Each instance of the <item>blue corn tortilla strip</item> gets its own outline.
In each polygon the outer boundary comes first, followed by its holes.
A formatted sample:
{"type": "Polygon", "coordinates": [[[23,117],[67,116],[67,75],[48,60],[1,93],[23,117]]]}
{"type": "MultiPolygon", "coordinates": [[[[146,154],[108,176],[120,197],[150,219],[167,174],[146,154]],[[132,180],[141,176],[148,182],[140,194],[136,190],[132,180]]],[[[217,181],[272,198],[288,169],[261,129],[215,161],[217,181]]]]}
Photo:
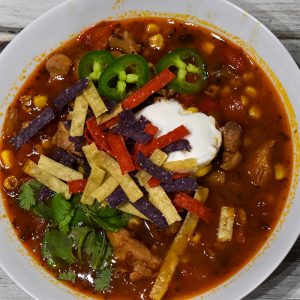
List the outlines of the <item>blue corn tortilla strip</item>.
{"type": "Polygon", "coordinates": [[[107,113],[112,113],[116,106],[117,106],[117,102],[110,100],[109,100],[105,102],[105,106],[107,107],[107,113]]]}
{"type": "Polygon", "coordinates": [[[123,136],[132,139],[138,143],[143,144],[147,144],[152,138],[152,136],[139,129],[136,126],[136,128],[124,126],[125,125],[121,124],[116,126],[111,129],[112,132],[123,136]]]}
{"type": "Polygon", "coordinates": [[[75,151],[78,152],[82,152],[82,148],[84,145],[84,137],[82,136],[77,136],[75,137],[69,136],[69,141],[73,143],[74,145],[75,151]]]}
{"type": "Polygon", "coordinates": [[[159,227],[161,228],[165,228],[168,227],[168,224],[165,218],[159,210],[151,203],[146,199],[143,197],[131,204],[135,207],[135,208],[147,217],[151,221],[159,227]]]}
{"type": "Polygon", "coordinates": [[[24,144],[26,143],[36,134],[54,119],[55,117],[54,111],[49,107],[45,108],[40,114],[31,121],[26,128],[22,129],[19,133],[10,140],[10,144],[17,150],[24,144]]]}
{"type": "Polygon", "coordinates": [[[172,152],[179,151],[191,151],[191,146],[188,140],[184,139],[181,139],[169,145],[162,149],[162,151],[168,154],[172,152]]]}
{"type": "Polygon", "coordinates": [[[56,97],[54,98],[53,102],[57,112],[60,113],[62,112],[65,106],[66,106],[79,95],[80,95],[87,86],[88,84],[88,79],[86,78],[82,78],[74,85],[66,89],[60,94],[56,97]]]}
{"type": "Polygon", "coordinates": [[[158,179],[162,182],[168,183],[172,183],[172,172],[167,171],[160,167],[155,164],[142,153],[140,151],[137,155],[136,162],[139,166],[154,177],[158,179]]]}
{"type": "Polygon", "coordinates": [[[47,202],[54,196],[55,192],[54,192],[47,187],[45,186],[43,187],[42,187],[39,191],[37,195],[37,200],[42,203],[46,203],[47,202]]]}
{"type": "Polygon", "coordinates": [[[142,115],[141,114],[140,118],[137,123],[137,126],[140,130],[144,130],[147,124],[151,122],[147,119],[147,118],[142,115]]]}
{"type": "Polygon", "coordinates": [[[109,197],[108,195],[107,201],[111,207],[115,208],[125,202],[129,201],[128,197],[127,196],[124,191],[123,191],[121,187],[118,187],[109,197]]]}
{"type": "Polygon", "coordinates": [[[130,110],[124,110],[119,114],[120,122],[121,125],[126,126],[131,128],[135,127],[137,122],[135,117],[132,111],[130,110]]]}
{"type": "Polygon", "coordinates": [[[170,183],[162,183],[161,186],[165,191],[166,192],[191,192],[196,191],[198,187],[197,180],[196,178],[190,177],[184,177],[186,178],[182,178],[174,180],[170,183]]]}
{"type": "Polygon", "coordinates": [[[61,148],[55,148],[51,155],[51,158],[56,161],[68,167],[73,168],[74,168],[81,158],[73,154],[72,154],[61,148]]]}

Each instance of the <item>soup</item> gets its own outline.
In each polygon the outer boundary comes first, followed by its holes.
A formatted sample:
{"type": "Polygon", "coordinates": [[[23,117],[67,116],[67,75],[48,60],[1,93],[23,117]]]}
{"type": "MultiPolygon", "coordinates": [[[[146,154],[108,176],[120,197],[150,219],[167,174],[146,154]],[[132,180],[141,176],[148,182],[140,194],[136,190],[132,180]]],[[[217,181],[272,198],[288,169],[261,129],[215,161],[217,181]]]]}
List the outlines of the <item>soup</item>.
{"type": "Polygon", "coordinates": [[[49,55],[36,69],[27,80],[8,109],[3,129],[1,149],[1,178],[3,197],[9,218],[22,243],[33,257],[58,279],[75,289],[90,296],[106,299],[172,299],[192,297],[215,287],[236,273],[253,257],[270,235],[284,207],[290,186],[293,162],[291,132],[286,113],[276,89],[262,69],[241,49],[227,40],[204,28],[174,20],[159,18],[134,19],[102,22],[88,29],[49,55]]]}

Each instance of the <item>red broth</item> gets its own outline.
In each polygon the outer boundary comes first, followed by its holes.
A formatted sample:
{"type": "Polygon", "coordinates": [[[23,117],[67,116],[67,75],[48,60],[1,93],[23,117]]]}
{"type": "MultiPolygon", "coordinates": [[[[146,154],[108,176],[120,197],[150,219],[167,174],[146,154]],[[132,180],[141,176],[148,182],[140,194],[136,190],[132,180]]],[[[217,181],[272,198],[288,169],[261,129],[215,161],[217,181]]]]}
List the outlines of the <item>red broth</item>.
{"type": "MultiPolygon", "coordinates": [[[[178,21],[159,18],[141,18],[110,22],[100,22],[53,52],[66,54],[74,64],[63,80],[49,80],[49,74],[45,67],[46,60],[40,64],[27,80],[8,109],[3,129],[1,150],[7,149],[13,151],[13,168],[5,168],[2,160],[1,174],[2,192],[7,213],[19,239],[33,257],[56,277],[59,271],[50,270],[42,258],[41,242],[48,223],[35,215],[20,208],[17,199],[20,185],[29,178],[21,168],[28,157],[37,162],[40,154],[49,155],[54,147],[49,141],[57,130],[58,118],[42,130],[29,142],[15,152],[9,143],[10,138],[20,130],[23,125],[39,113],[39,108],[32,109],[33,105],[29,100],[27,110],[22,97],[27,96],[46,95],[48,99],[48,106],[53,107],[52,99],[64,89],[78,81],[77,66],[81,57],[90,50],[106,48],[108,36],[112,33],[113,28],[119,27],[130,32],[137,43],[141,45],[141,54],[149,63],[156,64],[159,59],[169,51],[183,47],[195,48],[200,52],[206,64],[209,76],[205,88],[195,95],[177,94],[172,96],[186,107],[195,107],[206,114],[214,116],[220,127],[229,121],[237,122],[243,128],[240,152],[243,160],[232,170],[226,171],[219,169],[223,157],[220,153],[212,164],[212,170],[206,175],[198,179],[198,183],[210,189],[206,204],[213,212],[213,219],[210,225],[200,222],[177,268],[164,299],[180,299],[194,296],[214,288],[232,276],[248,263],[267,240],[275,226],[283,210],[289,191],[292,173],[293,159],[291,131],[287,115],[278,93],[263,70],[241,49],[222,37],[217,39],[215,34],[207,29],[178,21]],[[269,167],[271,175],[268,181],[262,186],[255,185],[249,174],[249,169],[253,163],[253,154],[268,140],[275,140],[269,167]],[[221,206],[229,206],[235,208],[235,220],[232,240],[228,242],[217,241],[217,232],[221,206]],[[163,38],[163,46],[155,48],[149,45],[149,37],[159,33],[163,38]],[[8,189],[3,182],[8,176],[14,176],[19,180],[16,188],[8,189]],[[146,29],[149,24],[155,24],[154,33],[146,29]],[[281,169],[284,175],[277,174],[281,169]]],[[[87,265],[73,265],[69,268],[76,271],[78,276],[75,283],[66,283],[72,288],[90,296],[106,299],[149,299],[149,292],[155,280],[155,276],[131,283],[127,272],[122,272],[123,265],[118,261],[114,263],[115,270],[122,270],[114,273],[109,291],[97,294],[89,280],[89,269],[87,265]]],[[[169,229],[162,230],[144,220],[129,226],[136,238],[148,247],[152,253],[163,260],[175,236],[180,224],[174,225],[169,229]]],[[[118,51],[113,51],[114,55],[119,55],[118,51]]]]}

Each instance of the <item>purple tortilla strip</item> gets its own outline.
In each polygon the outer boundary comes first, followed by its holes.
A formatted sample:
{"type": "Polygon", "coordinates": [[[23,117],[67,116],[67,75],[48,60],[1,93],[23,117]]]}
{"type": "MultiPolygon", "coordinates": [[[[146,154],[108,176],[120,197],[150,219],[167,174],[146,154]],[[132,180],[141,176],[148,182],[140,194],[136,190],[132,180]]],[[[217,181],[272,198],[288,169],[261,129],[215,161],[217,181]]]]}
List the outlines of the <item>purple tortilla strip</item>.
{"type": "Polygon", "coordinates": [[[73,143],[74,145],[75,151],[80,152],[82,151],[82,148],[84,144],[84,137],[82,136],[73,137],[69,136],[69,141],[73,143]]]}
{"type": "Polygon", "coordinates": [[[111,207],[115,208],[121,204],[130,200],[128,198],[127,196],[124,191],[123,191],[121,187],[118,187],[109,197],[108,195],[107,201],[111,207]]]}
{"type": "Polygon", "coordinates": [[[138,119],[137,125],[140,130],[144,130],[147,124],[151,122],[147,119],[147,118],[142,115],[141,116],[139,120],[138,119]]]}
{"type": "Polygon", "coordinates": [[[130,110],[123,110],[119,115],[120,119],[120,123],[122,126],[126,126],[131,128],[135,127],[137,122],[135,117],[132,111],[130,110]]]}
{"type": "Polygon", "coordinates": [[[122,124],[115,126],[111,131],[117,134],[121,135],[125,137],[130,138],[141,144],[145,144],[149,142],[152,138],[151,135],[148,134],[141,130],[136,127],[136,128],[124,126],[125,125],[122,124]]]}
{"type": "Polygon", "coordinates": [[[131,203],[136,209],[147,217],[151,221],[159,227],[161,228],[165,228],[168,227],[168,224],[165,218],[162,214],[153,204],[143,197],[133,203],[131,203]]]}
{"type": "Polygon", "coordinates": [[[61,148],[55,148],[51,156],[52,159],[68,167],[73,168],[74,168],[76,164],[80,159],[80,158],[75,155],[68,152],[61,148]]]}
{"type": "Polygon", "coordinates": [[[83,90],[87,87],[88,83],[88,79],[86,78],[82,78],[74,85],[66,89],[53,100],[54,105],[58,113],[61,113],[66,105],[74,99],[83,92],[83,90]]]}
{"type": "Polygon", "coordinates": [[[91,172],[91,168],[87,160],[84,158],[83,166],[84,172],[86,174],[84,174],[87,179],[89,177],[91,172]]]}
{"type": "Polygon", "coordinates": [[[142,153],[140,151],[137,155],[137,157],[136,161],[141,167],[143,169],[154,177],[160,180],[161,182],[172,183],[172,172],[167,171],[160,167],[155,164],[142,153]]]}
{"type": "Polygon", "coordinates": [[[108,113],[112,113],[116,106],[117,106],[117,102],[110,100],[109,100],[105,102],[105,106],[106,106],[108,111],[106,112],[108,113]]]}
{"type": "Polygon", "coordinates": [[[23,129],[14,137],[10,140],[10,144],[17,150],[18,149],[24,144],[26,143],[45,126],[52,121],[55,117],[54,111],[49,107],[45,109],[42,112],[30,122],[27,127],[23,129]]]}
{"type": "Polygon", "coordinates": [[[43,186],[39,192],[38,192],[37,196],[37,200],[42,203],[44,203],[48,201],[54,196],[55,192],[54,192],[47,187],[45,185],[44,188],[43,186]]]}
{"type": "Polygon", "coordinates": [[[196,191],[198,187],[196,178],[188,177],[183,178],[177,179],[170,183],[162,183],[161,186],[165,191],[166,192],[189,192],[196,191]]]}
{"type": "Polygon", "coordinates": [[[162,149],[162,151],[168,154],[172,152],[179,151],[191,151],[191,146],[188,140],[184,139],[181,139],[169,145],[162,149]]]}

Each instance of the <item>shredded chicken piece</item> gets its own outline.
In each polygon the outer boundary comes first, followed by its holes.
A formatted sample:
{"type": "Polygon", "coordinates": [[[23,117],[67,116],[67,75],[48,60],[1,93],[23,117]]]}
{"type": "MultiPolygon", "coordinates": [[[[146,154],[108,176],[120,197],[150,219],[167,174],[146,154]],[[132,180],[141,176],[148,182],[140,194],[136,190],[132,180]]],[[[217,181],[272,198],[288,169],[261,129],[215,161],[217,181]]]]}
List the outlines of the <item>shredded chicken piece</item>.
{"type": "Polygon", "coordinates": [[[129,32],[120,28],[119,28],[115,30],[115,31],[109,38],[108,43],[108,47],[113,50],[118,50],[122,52],[127,54],[130,53],[139,53],[141,49],[141,45],[136,43],[132,34],[129,32]]]}
{"type": "Polygon", "coordinates": [[[226,150],[232,152],[236,152],[240,148],[242,141],[242,129],[240,125],[234,122],[229,121],[221,129],[223,137],[223,145],[226,150]]]}
{"type": "Polygon", "coordinates": [[[67,56],[65,54],[57,53],[59,54],[55,54],[48,59],[45,66],[50,75],[50,78],[53,79],[57,77],[65,77],[68,73],[70,69],[72,64],[72,60],[67,56]]]}
{"type": "Polygon", "coordinates": [[[129,231],[125,229],[121,229],[120,231],[116,232],[107,232],[107,235],[114,249],[115,255],[120,261],[127,261],[131,262],[131,266],[134,268],[130,274],[130,280],[135,281],[147,277],[152,276],[154,271],[158,269],[161,263],[160,259],[152,254],[150,250],[143,244],[139,241],[135,239],[130,235],[129,231]]]}
{"type": "Polygon", "coordinates": [[[255,151],[253,156],[254,157],[250,158],[249,164],[249,168],[248,172],[252,181],[253,184],[258,186],[262,186],[268,181],[272,174],[272,170],[270,162],[271,158],[272,150],[275,143],[275,141],[274,140],[270,140],[266,142],[255,151]]]}
{"type": "Polygon", "coordinates": [[[223,153],[223,160],[221,165],[220,166],[222,169],[228,171],[234,169],[242,160],[242,156],[240,152],[239,151],[235,152],[224,151],[226,152],[223,153]]]}
{"type": "Polygon", "coordinates": [[[69,131],[65,126],[63,122],[59,122],[57,131],[53,137],[53,143],[58,147],[70,152],[76,155],[81,156],[83,154],[75,150],[75,146],[74,143],[69,140],[70,135],[69,131]]]}

